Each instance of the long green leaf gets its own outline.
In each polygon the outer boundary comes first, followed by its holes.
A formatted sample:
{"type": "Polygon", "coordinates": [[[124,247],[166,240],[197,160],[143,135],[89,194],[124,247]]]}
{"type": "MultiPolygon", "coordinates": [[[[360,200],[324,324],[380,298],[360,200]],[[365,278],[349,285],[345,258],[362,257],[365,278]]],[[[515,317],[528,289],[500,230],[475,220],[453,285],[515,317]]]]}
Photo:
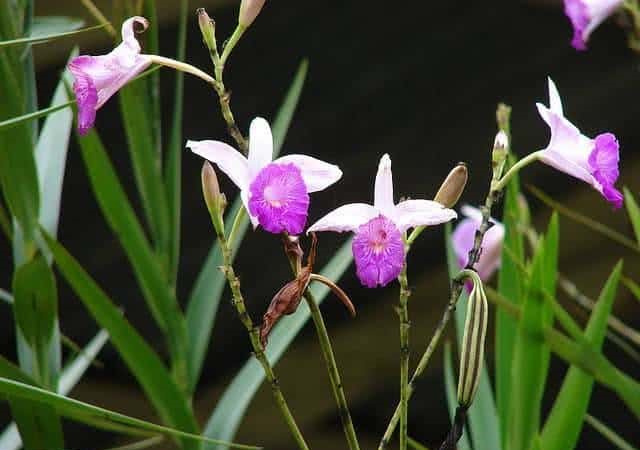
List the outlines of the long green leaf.
{"type": "MultiPolygon", "coordinates": [[[[222,257],[219,246],[215,243],[209,253],[195,283],[189,299],[186,315],[187,326],[189,333],[189,358],[192,371],[190,379],[193,388],[199,379],[219,303],[227,281],[218,268],[222,263],[222,257]]],[[[280,152],[304,85],[308,68],[308,64],[305,59],[300,65],[289,89],[273,123],[274,156],[280,152]]],[[[249,220],[246,214],[239,224],[236,241],[232,243],[232,255],[236,254],[249,224],[249,220]]],[[[238,195],[226,217],[227,233],[229,233],[235,217],[243,204],[238,195]]]]}
{"type": "Polygon", "coordinates": [[[624,193],[625,204],[628,214],[630,220],[636,237],[637,242],[640,244],[640,207],[636,201],[631,191],[625,186],[623,189],[624,193]]]}
{"type": "MultiPolygon", "coordinates": [[[[450,342],[446,341],[444,347],[444,373],[445,391],[450,420],[453,422],[457,405],[456,385],[455,380],[453,366],[453,359],[450,342]]],[[[457,450],[471,450],[468,436],[464,432],[457,445],[457,450]]]]}
{"type": "Polygon", "coordinates": [[[101,24],[78,30],[56,33],[45,35],[40,33],[27,37],[10,40],[0,41],[0,49],[12,46],[29,44],[32,45],[42,44],[62,38],[72,36],[91,31],[103,28],[105,24],[101,24]]]}
{"type": "Polygon", "coordinates": [[[149,308],[157,323],[165,333],[174,365],[174,369],[179,382],[183,386],[187,375],[186,355],[187,335],[184,318],[174,294],[150,245],[119,181],[114,169],[96,132],[92,130],[84,137],[79,139],[82,154],[94,194],[109,225],[118,237],[133,268],[136,278],[149,308]]]}
{"type": "MultiPolygon", "coordinates": [[[[493,393],[486,365],[483,363],[478,389],[472,404],[468,411],[468,421],[473,445],[475,450],[497,450],[501,449],[500,432],[500,426],[493,393]]],[[[466,317],[468,295],[465,289],[459,298],[455,313],[455,321],[458,347],[459,349],[462,342],[466,317]]],[[[449,274],[451,279],[457,275],[460,270],[452,245],[451,234],[451,224],[446,224],[445,233],[449,274]]]]}
{"type": "Polygon", "coordinates": [[[623,283],[632,294],[635,299],[640,302],[640,285],[639,285],[634,281],[626,277],[622,278],[623,283]]]}
{"type": "Polygon", "coordinates": [[[85,23],[83,19],[66,16],[37,16],[34,17],[30,35],[33,36],[42,36],[77,30],[82,27],[85,23]]]}
{"type": "Polygon", "coordinates": [[[586,417],[586,421],[603,436],[613,445],[620,450],[638,450],[629,443],[616,433],[610,428],[602,422],[591,415],[587,414],[586,417]]]}
{"type": "Polygon", "coordinates": [[[60,104],[42,109],[32,113],[26,114],[8,119],[0,122],[0,131],[22,124],[26,122],[40,118],[72,106],[75,104],[75,100],[60,104]]]}
{"type": "MultiPolygon", "coordinates": [[[[518,304],[522,302],[523,288],[523,279],[518,266],[524,263],[524,244],[522,234],[518,228],[522,219],[518,202],[518,197],[520,192],[518,175],[511,179],[506,189],[503,219],[505,233],[500,270],[498,276],[498,290],[502,295],[518,304]]],[[[502,447],[506,448],[506,439],[509,414],[512,376],[511,371],[517,322],[500,308],[496,308],[495,321],[495,372],[496,400],[501,432],[501,439],[502,447]]]]}
{"type": "MultiPolygon", "coordinates": [[[[580,369],[572,366],[567,373],[541,434],[541,447],[547,450],[563,450],[575,448],[582,428],[590,399],[594,381],[592,377],[580,369]]],[[[585,331],[584,336],[594,349],[601,351],[606,334],[608,320],[616,294],[619,280],[622,269],[622,264],[620,261],[613,270],[602,290],[595,308],[592,313],[585,331]]]]}
{"type": "MultiPolygon", "coordinates": [[[[201,441],[227,445],[233,448],[244,449],[259,449],[260,447],[242,445],[218,441],[187,432],[174,429],[138,419],[72,399],[32,386],[8,379],[0,377],[0,391],[5,397],[20,399],[51,406],[60,414],[77,421],[103,429],[135,435],[146,435],[161,434],[179,438],[184,442],[197,442],[201,441]]],[[[41,448],[51,448],[45,445],[41,448]]]]}
{"type": "MultiPolygon", "coordinates": [[[[252,356],[245,364],[225,391],[207,422],[204,433],[207,437],[226,440],[233,439],[244,415],[252,399],[265,377],[262,367],[252,356]]],[[[279,359],[310,317],[310,313],[307,304],[301,304],[295,314],[283,317],[270,334],[269,343],[265,352],[268,359],[273,366],[279,359]]],[[[347,241],[341,247],[322,270],[321,274],[332,280],[338,280],[352,262],[351,242],[347,241]]],[[[326,297],[329,291],[325,285],[313,284],[310,289],[317,302],[321,303],[326,297]]],[[[214,447],[206,446],[210,450],[214,447]]]]}
{"type": "MultiPolygon", "coordinates": [[[[45,239],[63,276],[100,326],[109,332],[112,341],[127,365],[142,387],[164,422],[171,426],[190,433],[198,433],[198,427],[192,412],[184,396],[159,358],[144,340],[121,314],[119,310],[80,265],[64,248],[45,233],[45,239]]],[[[193,441],[183,439],[183,444],[186,449],[198,449],[193,441]]]]}
{"type": "MultiPolygon", "coordinates": [[[[184,104],[184,72],[175,70],[175,81],[171,130],[164,171],[165,187],[167,194],[167,200],[169,220],[169,248],[168,263],[170,280],[175,284],[179,264],[181,227],[181,187],[182,155],[184,151],[184,145],[182,133],[182,124],[184,104]]],[[[188,6],[188,0],[181,0],[178,25],[176,59],[182,62],[185,58],[186,48],[186,34],[188,6]]]]}
{"type": "Polygon", "coordinates": [[[525,290],[524,301],[522,307],[522,316],[517,328],[513,359],[510,408],[508,427],[507,447],[511,450],[528,450],[539,428],[541,402],[546,378],[546,364],[548,360],[548,348],[542,338],[547,311],[539,287],[544,285],[544,239],[541,238],[532,265],[529,284],[525,290]]]}

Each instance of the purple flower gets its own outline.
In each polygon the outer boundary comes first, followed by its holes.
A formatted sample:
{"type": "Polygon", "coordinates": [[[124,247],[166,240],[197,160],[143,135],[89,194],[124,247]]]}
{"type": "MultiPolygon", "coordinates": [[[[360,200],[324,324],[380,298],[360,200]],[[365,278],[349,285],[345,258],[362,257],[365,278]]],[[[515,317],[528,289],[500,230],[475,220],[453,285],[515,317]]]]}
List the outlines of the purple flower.
{"type": "Polygon", "coordinates": [[[559,170],[584,181],[592,186],[598,191],[616,208],[621,208],[623,200],[623,196],[614,186],[619,174],[619,145],[615,136],[611,133],[603,133],[592,139],[582,134],[579,129],[564,117],[561,100],[554,82],[548,78],[550,105],[549,109],[538,102],[537,107],[540,115],[550,128],[551,136],[548,146],[540,152],[539,160],[559,170]]]}
{"type": "Polygon", "coordinates": [[[322,231],[355,232],[352,249],[356,267],[356,273],[362,284],[368,287],[384,286],[397,277],[403,268],[405,257],[403,234],[407,229],[415,227],[440,224],[457,218],[455,211],[446,208],[438,202],[425,200],[407,200],[394,205],[393,186],[390,157],[385,153],[380,160],[375,182],[374,204],[356,203],[344,205],[327,214],[309,228],[307,232],[322,231]]]}
{"type": "Polygon", "coordinates": [[[623,0],[564,0],[564,7],[565,13],[572,23],[574,33],[571,44],[576,50],[583,51],[587,49],[586,45],[590,35],[599,25],[616,11],[623,4],[623,0]]]}
{"type": "MultiPolygon", "coordinates": [[[[461,209],[461,213],[466,217],[458,223],[452,234],[452,243],[458,262],[460,268],[464,268],[468,262],[468,253],[472,249],[475,238],[475,234],[481,223],[482,217],[480,210],[465,204],[461,209]]],[[[482,251],[479,259],[476,265],[476,270],[483,281],[489,280],[495,271],[499,268],[501,260],[501,251],[505,232],[504,225],[499,222],[492,219],[493,226],[485,233],[482,244],[482,251]]]]}
{"type": "Polygon", "coordinates": [[[129,81],[143,71],[151,64],[150,56],[141,54],[141,48],[135,36],[134,26],[139,23],[145,30],[148,26],[148,22],[144,17],[135,16],[126,20],[122,25],[122,42],[108,54],[97,56],[81,55],[71,60],[68,66],[69,71],[73,74],[75,80],[73,86],[78,108],[78,132],[84,136],[94,124],[97,110],[112,96],[129,81]]]}
{"type": "Polygon", "coordinates": [[[273,149],[273,140],[270,127],[266,119],[256,118],[251,122],[248,158],[226,143],[218,141],[188,141],[186,145],[195,153],[216,164],[234,183],[241,191],[241,197],[255,229],[259,223],[266,231],[273,233],[286,232],[293,235],[302,233],[306,222],[309,204],[309,193],[323,190],[340,179],[343,174],[339,167],[305,155],[287,155],[272,161],[273,149]]]}

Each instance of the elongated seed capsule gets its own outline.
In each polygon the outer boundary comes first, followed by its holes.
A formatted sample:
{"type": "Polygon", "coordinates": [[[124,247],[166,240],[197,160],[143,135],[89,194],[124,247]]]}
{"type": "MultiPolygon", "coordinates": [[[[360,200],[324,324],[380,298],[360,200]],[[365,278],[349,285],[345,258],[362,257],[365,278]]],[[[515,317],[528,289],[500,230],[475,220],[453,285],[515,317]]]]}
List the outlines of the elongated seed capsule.
{"type": "Polygon", "coordinates": [[[452,208],[457,203],[465,188],[468,177],[468,170],[465,164],[461,162],[452,169],[443,182],[440,187],[434,198],[435,201],[443,205],[447,208],[452,208]]]}
{"type": "Polygon", "coordinates": [[[478,277],[473,277],[474,286],[469,297],[464,333],[462,343],[460,363],[460,369],[457,395],[459,404],[465,408],[470,405],[477,389],[483,362],[484,350],[488,316],[488,308],[486,296],[481,281],[478,277]]]}

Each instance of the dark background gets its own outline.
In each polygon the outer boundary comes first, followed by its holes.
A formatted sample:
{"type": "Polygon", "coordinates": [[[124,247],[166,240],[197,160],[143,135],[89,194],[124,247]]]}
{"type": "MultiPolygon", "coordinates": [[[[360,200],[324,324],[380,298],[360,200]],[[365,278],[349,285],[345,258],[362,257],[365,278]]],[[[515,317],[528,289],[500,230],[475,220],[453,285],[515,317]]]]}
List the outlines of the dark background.
{"type": "MultiPolygon", "coordinates": [[[[272,118],[302,58],[310,59],[309,75],[283,153],[303,152],[339,164],[346,174],[339,184],[314,196],[309,223],[342,203],[373,200],[373,180],[379,157],[387,151],[393,159],[396,197],[431,198],[445,175],[459,160],[469,163],[470,181],[462,201],[475,204],[483,200],[488,186],[490,149],[496,129],[494,111],[499,100],[513,106],[512,127],[514,151],[522,155],[546,146],[549,131],[535,110],[535,101],[547,102],[546,76],[552,76],[559,88],[568,117],[589,136],[612,130],[621,141],[622,181],[638,196],[640,184],[633,171],[640,168],[637,152],[640,74],[637,57],[627,49],[624,33],[610,22],[596,31],[585,54],[570,48],[571,27],[558,2],[491,1],[485,2],[286,1],[270,1],[236,49],[226,69],[226,84],[233,92],[232,107],[243,130],[256,115],[272,118]]],[[[350,268],[340,282],[358,307],[358,318],[352,320],[332,297],[322,305],[363,449],[376,446],[397,401],[398,369],[397,318],[392,308],[397,301],[397,286],[374,290],[361,287],[350,268]]],[[[126,315],[160,352],[162,338],[149,317],[121,248],[109,231],[91,193],[79,153],[73,143],[64,186],[60,239],[124,309],[126,315]]],[[[346,448],[313,327],[307,325],[276,367],[286,398],[313,448],[346,448]]],[[[409,258],[410,273],[413,364],[424,349],[447,300],[448,282],[445,273],[442,228],[425,232],[409,258]]],[[[626,276],[639,279],[638,255],[562,217],[560,269],[588,295],[595,298],[615,261],[624,256],[626,276]]],[[[250,354],[247,337],[228,302],[222,302],[195,402],[200,420],[205,421],[223,390],[250,354]]],[[[185,152],[183,170],[183,241],[178,292],[184,302],[213,240],[210,222],[201,198],[199,174],[201,159],[185,152]]],[[[289,268],[281,253],[279,241],[264,232],[248,233],[236,265],[254,319],[263,313],[273,293],[289,278],[289,268]]],[[[112,346],[101,353],[102,369],[92,369],[72,394],[76,398],[142,418],[153,418],[153,411],[112,346]]],[[[589,187],[543,165],[528,168],[523,177],[570,206],[633,236],[624,212],[613,213],[608,204],[589,187]]],[[[448,429],[440,354],[437,350],[410,406],[410,436],[435,447],[448,429]]],[[[213,92],[198,79],[188,77],[185,87],[184,139],[223,139],[229,143],[213,92]]],[[[253,401],[236,440],[261,444],[270,449],[294,449],[293,443],[265,385],[253,401]]],[[[113,98],[99,113],[97,126],[135,203],[136,198],[117,101],[113,98]]],[[[632,415],[611,392],[596,386],[589,411],[635,443],[640,441],[632,415]]],[[[63,285],[60,314],[62,331],[77,342],[86,342],[96,331],[96,325],[70,291],[63,285]]],[[[38,52],[40,103],[46,105],[73,42],[68,40],[38,52]]],[[[68,448],[104,448],[119,443],[118,437],[69,424],[68,448]]],[[[228,36],[236,23],[235,2],[191,2],[191,10],[204,5],[217,22],[218,36],[228,36]]],[[[173,55],[177,5],[159,1],[162,54],[173,55]]],[[[189,23],[187,61],[210,71],[209,57],[202,44],[194,12],[189,23]]],[[[38,14],[85,15],[77,1],[38,2],[38,14]]],[[[615,307],[617,316],[638,327],[638,306],[621,287],[615,307]]],[[[15,343],[9,309],[1,314],[2,354],[15,356],[15,343]]],[[[108,39],[97,32],[80,40],[82,52],[97,54],[108,51],[108,39]]],[[[328,233],[322,236],[318,268],[347,237],[328,233]]],[[[586,424],[579,449],[603,449],[611,446],[586,424]]],[[[554,359],[548,381],[548,405],[553,400],[566,366],[554,359]]],[[[609,345],[604,351],[623,369],[638,377],[638,366],[609,345]]],[[[163,69],[164,113],[170,114],[174,74],[163,69]]],[[[543,229],[549,216],[549,210],[531,199],[535,222],[543,229]]],[[[2,281],[8,287],[10,276],[10,247],[3,242],[2,281]]],[[[222,176],[222,189],[231,195],[236,189],[222,176]]],[[[569,301],[565,303],[577,318],[584,317],[569,301]]]]}

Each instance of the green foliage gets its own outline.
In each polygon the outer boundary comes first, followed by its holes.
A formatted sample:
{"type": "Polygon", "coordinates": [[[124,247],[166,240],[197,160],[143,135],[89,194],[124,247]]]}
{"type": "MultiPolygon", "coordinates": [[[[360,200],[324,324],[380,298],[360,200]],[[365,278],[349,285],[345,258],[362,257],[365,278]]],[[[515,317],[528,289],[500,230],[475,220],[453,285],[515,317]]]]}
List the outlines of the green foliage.
{"type": "Polygon", "coordinates": [[[635,198],[630,190],[626,187],[623,188],[624,194],[625,204],[628,214],[630,220],[634,231],[637,242],[640,244],[640,208],[635,198]]]}
{"type": "MultiPolygon", "coordinates": [[[[447,341],[444,345],[444,373],[445,391],[450,420],[453,424],[457,404],[456,386],[453,367],[453,360],[451,348],[451,344],[447,341]]],[[[458,444],[458,450],[471,450],[469,439],[464,432],[458,444]]]]}

